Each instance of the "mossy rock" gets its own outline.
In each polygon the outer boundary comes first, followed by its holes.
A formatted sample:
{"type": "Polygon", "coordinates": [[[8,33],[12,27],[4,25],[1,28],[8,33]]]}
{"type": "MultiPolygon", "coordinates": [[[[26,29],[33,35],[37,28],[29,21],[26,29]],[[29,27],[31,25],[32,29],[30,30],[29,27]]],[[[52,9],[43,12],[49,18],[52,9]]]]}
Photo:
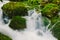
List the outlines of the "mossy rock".
{"type": "Polygon", "coordinates": [[[60,5],[60,0],[52,0],[52,3],[59,5],[60,5]]]}
{"type": "Polygon", "coordinates": [[[0,0],[2,3],[3,1],[4,0],[0,0]]]}
{"type": "Polygon", "coordinates": [[[26,28],[26,19],[19,16],[14,16],[16,17],[13,17],[9,25],[12,29],[17,30],[21,30],[25,28],[26,28]]]}
{"type": "Polygon", "coordinates": [[[3,9],[3,14],[4,14],[11,18],[15,16],[24,16],[28,15],[27,10],[28,12],[27,8],[26,8],[24,3],[20,2],[10,2],[8,3],[4,5],[3,4],[2,11],[3,9]]]}
{"type": "Polygon", "coordinates": [[[0,40],[13,40],[7,36],[0,33],[0,40]]]}
{"type": "Polygon", "coordinates": [[[53,35],[59,40],[60,40],[60,22],[58,22],[52,30],[53,35]]]}
{"type": "Polygon", "coordinates": [[[47,4],[46,4],[44,8],[42,10],[42,15],[47,16],[45,17],[51,18],[57,15],[58,15],[59,9],[58,5],[51,3],[47,4]]]}

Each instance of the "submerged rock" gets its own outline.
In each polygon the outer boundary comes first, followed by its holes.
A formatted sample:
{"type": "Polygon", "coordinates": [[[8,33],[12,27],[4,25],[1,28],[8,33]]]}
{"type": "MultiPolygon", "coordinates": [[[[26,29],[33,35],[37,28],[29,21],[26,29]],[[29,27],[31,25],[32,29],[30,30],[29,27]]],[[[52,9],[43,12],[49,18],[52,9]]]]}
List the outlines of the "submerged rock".
{"type": "Polygon", "coordinates": [[[0,40],[13,40],[7,36],[0,33],[0,40]]]}

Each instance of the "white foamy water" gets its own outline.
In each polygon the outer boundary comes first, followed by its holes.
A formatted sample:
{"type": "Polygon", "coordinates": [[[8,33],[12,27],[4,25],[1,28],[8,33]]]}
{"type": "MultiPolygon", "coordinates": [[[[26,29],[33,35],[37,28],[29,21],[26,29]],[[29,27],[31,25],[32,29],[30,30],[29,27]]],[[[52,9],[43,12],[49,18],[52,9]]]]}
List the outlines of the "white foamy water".
{"type": "MultiPolygon", "coordinates": [[[[30,15],[26,17],[27,23],[26,22],[27,26],[27,27],[23,32],[22,30],[20,31],[11,29],[8,25],[10,24],[3,24],[2,17],[2,9],[1,8],[3,5],[4,4],[7,2],[2,2],[4,3],[0,2],[0,33],[1,33],[10,37],[11,38],[13,39],[11,40],[58,40],[52,35],[51,31],[45,29],[47,28],[44,26],[42,18],[41,13],[37,14],[37,13],[34,9],[31,14],[29,14],[30,15]]],[[[28,12],[30,13],[32,11],[28,12]]]]}

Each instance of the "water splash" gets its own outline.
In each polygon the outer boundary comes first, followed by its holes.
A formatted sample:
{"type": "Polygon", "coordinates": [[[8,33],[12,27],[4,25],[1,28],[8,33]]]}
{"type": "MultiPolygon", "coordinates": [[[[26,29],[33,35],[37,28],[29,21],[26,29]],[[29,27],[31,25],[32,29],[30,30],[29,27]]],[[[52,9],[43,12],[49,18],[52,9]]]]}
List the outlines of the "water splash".
{"type": "MultiPolygon", "coordinates": [[[[2,10],[0,8],[0,22],[1,22],[0,25],[0,33],[4,34],[10,37],[11,38],[13,39],[11,40],[58,40],[52,35],[51,31],[48,30],[48,26],[47,28],[44,26],[42,18],[41,13],[37,14],[37,11],[36,13],[35,8],[32,12],[30,11],[28,12],[32,14],[28,14],[30,15],[26,18],[27,20],[27,28],[23,31],[14,30],[12,29],[8,26],[10,24],[3,24],[1,21],[2,21],[1,17],[2,19],[2,10]],[[2,23],[2,24],[1,25],[1,23],[2,23]]],[[[0,2],[1,3],[0,7],[1,8],[3,4],[4,4],[6,3],[2,3],[0,2]]]]}

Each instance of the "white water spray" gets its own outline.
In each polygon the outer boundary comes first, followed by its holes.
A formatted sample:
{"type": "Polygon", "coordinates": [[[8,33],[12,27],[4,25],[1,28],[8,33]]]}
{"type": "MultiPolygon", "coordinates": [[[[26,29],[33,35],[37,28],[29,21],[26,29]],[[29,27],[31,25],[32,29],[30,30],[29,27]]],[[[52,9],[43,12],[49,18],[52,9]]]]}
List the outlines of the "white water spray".
{"type": "Polygon", "coordinates": [[[29,16],[27,17],[27,28],[24,31],[13,30],[9,27],[8,24],[4,24],[1,21],[2,21],[2,11],[1,8],[3,4],[6,4],[1,2],[0,2],[1,4],[0,4],[0,22],[1,22],[0,24],[0,33],[1,33],[10,37],[10,38],[12,38],[12,40],[58,40],[52,34],[50,31],[46,30],[46,28],[43,23],[42,16],[41,16],[41,13],[37,14],[37,12],[35,10],[32,11],[32,13],[30,12],[29,13],[31,13],[31,15],[29,14],[29,16]],[[2,24],[1,23],[2,23],[2,24]]]}

